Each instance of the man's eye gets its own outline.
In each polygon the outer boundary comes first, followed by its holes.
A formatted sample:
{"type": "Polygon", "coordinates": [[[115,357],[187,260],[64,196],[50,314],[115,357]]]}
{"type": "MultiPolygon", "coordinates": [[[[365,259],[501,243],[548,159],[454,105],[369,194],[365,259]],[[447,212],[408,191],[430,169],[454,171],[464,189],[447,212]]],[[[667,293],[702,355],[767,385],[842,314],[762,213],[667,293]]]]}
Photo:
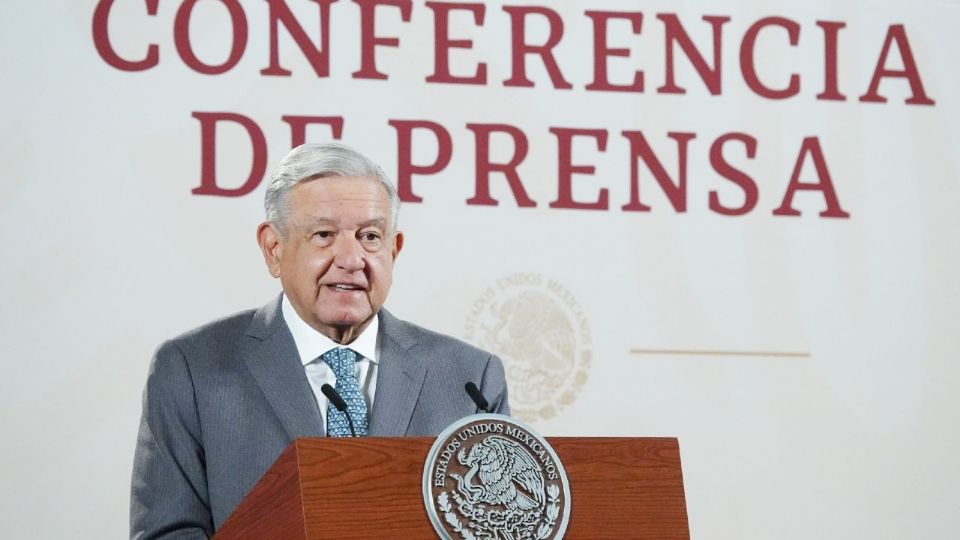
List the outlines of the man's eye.
{"type": "Polygon", "coordinates": [[[314,233],[314,237],[316,237],[322,239],[327,239],[331,237],[332,237],[332,232],[328,231],[318,231],[314,233]]]}

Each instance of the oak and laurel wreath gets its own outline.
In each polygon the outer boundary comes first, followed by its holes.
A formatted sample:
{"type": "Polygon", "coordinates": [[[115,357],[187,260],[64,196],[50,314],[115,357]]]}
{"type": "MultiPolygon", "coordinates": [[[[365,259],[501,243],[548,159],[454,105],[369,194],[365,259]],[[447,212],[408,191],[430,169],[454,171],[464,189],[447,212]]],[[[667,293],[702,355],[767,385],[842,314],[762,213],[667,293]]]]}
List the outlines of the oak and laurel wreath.
{"type": "MultiPolygon", "coordinates": [[[[554,530],[559,513],[559,502],[560,488],[555,484],[549,484],[547,488],[548,504],[545,510],[546,517],[546,521],[539,526],[536,533],[535,540],[543,540],[549,537],[554,530]]],[[[437,498],[439,510],[443,512],[445,521],[465,540],[476,540],[476,538],[469,529],[462,524],[454,512],[447,495],[447,492],[441,492],[437,498]]]]}
{"type": "Polygon", "coordinates": [[[553,532],[559,512],[559,487],[555,484],[550,484],[547,488],[548,501],[549,503],[546,509],[546,516],[547,520],[538,527],[536,539],[541,540],[545,539],[553,532]]]}
{"type": "Polygon", "coordinates": [[[462,524],[452,510],[452,507],[449,502],[446,492],[441,492],[437,500],[439,508],[444,513],[444,517],[447,523],[452,527],[453,527],[455,532],[459,533],[464,540],[476,540],[472,533],[468,529],[464,528],[462,524]]]}

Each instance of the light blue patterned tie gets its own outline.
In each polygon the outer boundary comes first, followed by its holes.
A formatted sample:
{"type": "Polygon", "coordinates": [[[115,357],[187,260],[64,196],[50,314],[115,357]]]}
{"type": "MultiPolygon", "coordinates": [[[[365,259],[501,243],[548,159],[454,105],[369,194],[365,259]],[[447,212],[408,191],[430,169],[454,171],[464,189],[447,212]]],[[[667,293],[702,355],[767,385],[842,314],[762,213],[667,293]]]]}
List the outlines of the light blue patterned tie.
{"type": "MultiPolygon", "coordinates": [[[[355,363],[357,355],[353,350],[345,348],[337,348],[329,351],[320,357],[331,368],[336,378],[335,388],[347,405],[347,411],[350,415],[357,436],[366,436],[368,431],[367,406],[355,373],[355,363]]],[[[336,409],[332,403],[328,403],[327,414],[327,435],[334,437],[351,437],[350,427],[345,414],[336,409]]]]}

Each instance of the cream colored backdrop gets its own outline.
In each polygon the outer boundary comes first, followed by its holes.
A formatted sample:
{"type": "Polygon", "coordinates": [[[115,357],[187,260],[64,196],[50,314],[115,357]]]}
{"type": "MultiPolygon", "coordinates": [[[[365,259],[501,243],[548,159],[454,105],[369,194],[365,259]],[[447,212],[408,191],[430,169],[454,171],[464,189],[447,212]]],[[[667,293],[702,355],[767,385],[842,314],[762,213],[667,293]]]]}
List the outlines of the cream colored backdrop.
{"type": "MultiPolygon", "coordinates": [[[[91,28],[96,1],[5,1],[0,6],[0,49],[2,57],[0,220],[6,243],[0,274],[0,418],[2,422],[0,538],[120,538],[126,534],[129,477],[145,376],[152,351],[162,340],[221,315],[261,305],[280,290],[264,268],[254,241],[264,186],[243,197],[199,196],[201,131],[193,112],[233,112],[252,118],[264,131],[271,168],[291,146],[285,115],[342,116],[344,141],[367,152],[395,177],[399,145],[389,120],[429,120],[451,132],[452,161],[438,174],[413,176],[413,190],[424,202],[404,205],[400,220],[407,237],[387,307],[401,317],[502,353],[510,371],[514,408],[545,435],[679,436],[691,531],[694,539],[957,538],[960,534],[960,340],[957,321],[960,303],[958,71],[960,4],[951,1],[779,2],[542,2],[563,17],[564,35],[554,52],[571,90],[555,90],[538,57],[527,57],[533,88],[504,87],[511,75],[510,20],[501,2],[488,2],[481,27],[465,11],[451,16],[450,37],[473,39],[473,48],[450,51],[453,74],[470,75],[479,61],[487,63],[487,85],[425,84],[434,67],[433,11],[417,0],[407,23],[393,7],[378,7],[376,32],[400,38],[400,47],[377,47],[377,65],[388,81],[351,78],[360,65],[359,9],[352,1],[332,4],[330,76],[318,77],[288,34],[281,30],[280,59],[292,77],[262,76],[269,57],[267,2],[243,2],[250,36],[240,63],[223,75],[200,75],[184,65],[174,46],[173,26],[179,2],[163,0],[152,17],[140,0],[118,0],[110,14],[109,37],[119,55],[136,60],[157,43],[160,64],[140,73],[117,70],[97,55],[91,28]],[[466,123],[511,124],[526,133],[530,152],[517,171],[535,208],[519,208],[502,174],[490,177],[496,207],[465,204],[474,194],[475,139],[466,123]],[[724,15],[722,93],[712,96],[679,47],[675,47],[677,80],[687,94],[664,94],[664,28],[657,13],[674,13],[711,64],[711,30],[703,15],[724,15]],[[641,194],[650,212],[622,211],[630,198],[630,148],[623,130],[641,131],[675,180],[678,148],[667,132],[689,132],[686,213],[677,213],[645,167],[640,168],[641,194]],[[646,72],[644,93],[587,91],[593,76],[593,28],[586,10],[643,11],[642,32],[634,35],[624,20],[610,22],[609,45],[630,49],[630,57],[610,57],[610,81],[627,85],[636,69],[646,72]],[[773,216],[782,202],[804,137],[818,137],[845,219],[819,217],[826,204],[818,191],[799,191],[793,201],[801,216],[773,216]],[[879,88],[888,103],[862,103],[890,25],[903,24],[924,87],[935,106],[904,104],[912,92],[905,78],[885,78],[879,88]],[[558,193],[558,143],[550,127],[607,130],[605,152],[590,138],[574,139],[572,164],[596,166],[595,174],[574,174],[573,199],[590,202],[608,188],[609,211],[549,208],[558,193]],[[799,43],[791,48],[782,28],[761,31],[756,50],[758,76],[770,87],[784,87],[791,72],[801,75],[799,94],[783,101],[757,96],[740,75],[740,43],[749,26],[768,15],[789,18],[800,26],[799,43]],[[711,167],[710,146],[725,132],[745,132],[758,141],[753,160],[737,142],[724,148],[725,159],[755,180],[760,199],[744,216],[722,216],[707,207],[711,190],[729,207],[742,204],[743,192],[711,167]],[[817,100],[824,84],[823,20],[847,23],[838,35],[838,86],[846,101],[817,100]]],[[[202,0],[193,13],[189,37],[198,58],[220,64],[229,53],[230,24],[221,2],[202,0]]],[[[241,129],[226,124],[218,133],[216,163],[221,185],[239,187],[251,167],[250,143],[241,129]]],[[[315,2],[287,0],[312,40],[319,34],[315,2]]],[[[413,162],[428,165],[437,154],[431,133],[419,130],[413,140],[413,162]]],[[[493,138],[491,160],[503,163],[513,153],[509,137],[493,138]]],[[[543,19],[530,18],[528,41],[541,44],[548,34],[543,19]]],[[[308,139],[331,140],[328,127],[312,126],[308,139]]],[[[902,69],[899,48],[892,47],[887,68],[902,69]]],[[[800,177],[818,181],[809,158],[800,177]]]]}

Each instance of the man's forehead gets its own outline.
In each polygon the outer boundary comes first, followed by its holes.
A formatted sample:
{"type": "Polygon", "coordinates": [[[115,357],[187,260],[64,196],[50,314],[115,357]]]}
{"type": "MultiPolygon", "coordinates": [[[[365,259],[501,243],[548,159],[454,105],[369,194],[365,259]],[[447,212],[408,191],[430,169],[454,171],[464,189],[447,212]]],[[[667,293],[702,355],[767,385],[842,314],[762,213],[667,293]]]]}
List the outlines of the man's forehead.
{"type": "Polygon", "coordinates": [[[304,226],[311,226],[325,224],[366,226],[371,225],[386,229],[392,214],[389,195],[385,187],[377,180],[364,177],[320,177],[301,182],[292,189],[290,194],[288,219],[304,226]]]}
{"type": "Polygon", "coordinates": [[[378,180],[371,177],[335,176],[320,176],[305,179],[299,182],[294,188],[294,190],[324,191],[343,191],[360,192],[364,191],[373,193],[382,194],[385,198],[389,198],[388,189],[378,180]]]}
{"type": "MultiPolygon", "coordinates": [[[[326,216],[321,214],[317,214],[303,217],[296,222],[309,226],[322,225],[341,225],[349,221],[339,216],[326,216]]],[[[373,226],[385,229],[388,221],[386,217],[377,216],[367,219],[363,219],[358,221],[349,223],[360,228],[373,226]]]]}
{"type": "Polygon", "coordinates": [[[390,205],[389,195],[385,187],[378,181],[366,178],[342,177],[323,177],[304,181],[294,187],[292,192],[295,203],[309,206],[330,203],[343,203],[378,204],[390,205]]]}

